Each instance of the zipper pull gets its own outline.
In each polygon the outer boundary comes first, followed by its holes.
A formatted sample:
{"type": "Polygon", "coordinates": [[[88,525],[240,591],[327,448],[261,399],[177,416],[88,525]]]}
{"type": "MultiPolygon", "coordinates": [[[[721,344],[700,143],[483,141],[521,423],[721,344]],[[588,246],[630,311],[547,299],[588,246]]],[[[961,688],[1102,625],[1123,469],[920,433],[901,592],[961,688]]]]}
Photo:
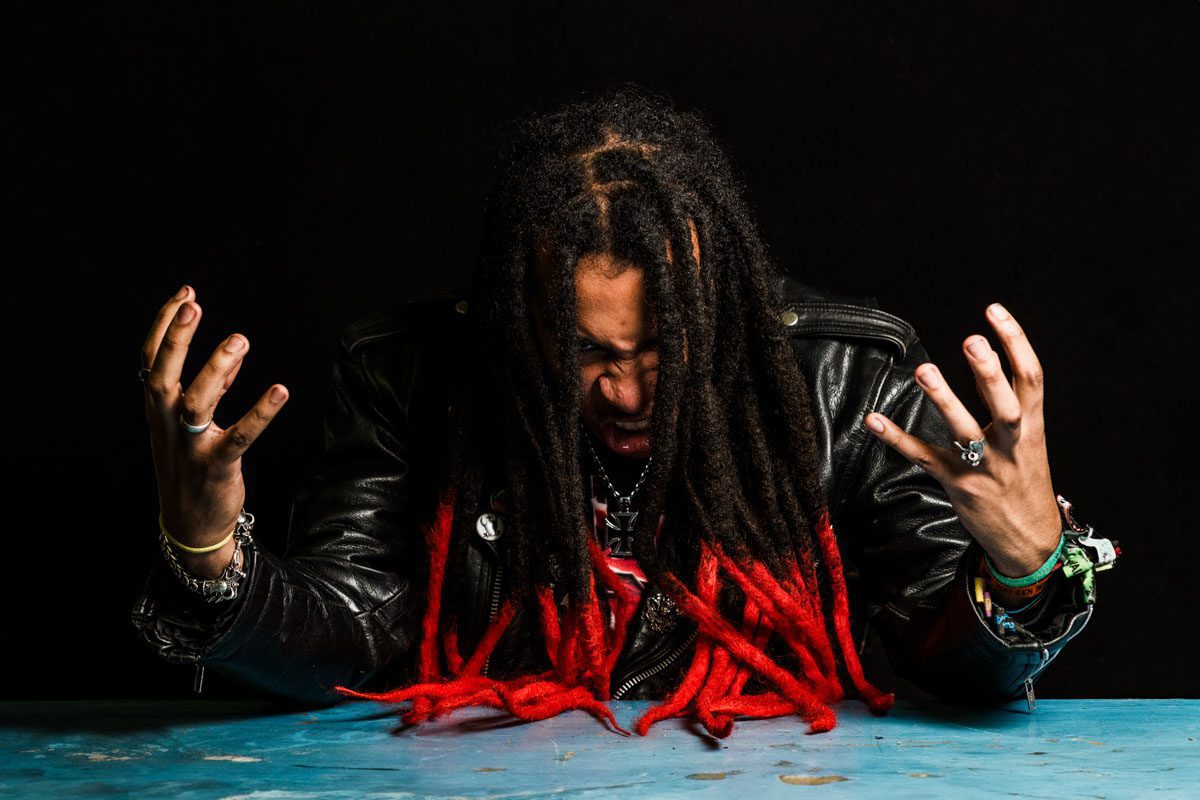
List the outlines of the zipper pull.
{"type": "Polygon", "coordinates": [[[1036,708],[1036,697],[1034,691],[1032,678],[1025,678],[1024,683],[1025,695],[1029,712],[1033,712],[1036,708]]]}
{"type": "Polygon", "coordinates": [[[195,666],[195,674],[193,688],[194,693],[200,694],[202,691],[205,667],[198,663],[195,666]]]}

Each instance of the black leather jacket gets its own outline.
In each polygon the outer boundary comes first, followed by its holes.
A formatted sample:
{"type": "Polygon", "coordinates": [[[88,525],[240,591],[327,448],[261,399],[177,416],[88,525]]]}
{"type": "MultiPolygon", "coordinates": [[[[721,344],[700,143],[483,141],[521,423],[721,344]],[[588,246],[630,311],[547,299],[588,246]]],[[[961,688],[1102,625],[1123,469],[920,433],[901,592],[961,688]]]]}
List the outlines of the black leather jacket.
{"type": "MultiPolygon", "coordinates": [[[[423,601],[425,558],[420,525],[431,515],[437,488],[430,483],[445,425],[454,423],[448,370],[465,361],[454,353],[466,329],[469,289],[366,316],[344,328],[325,419],[325,452],[305,478],[293,501],[284,556],[254,543],[246,549],[247,578],[237,599],[210,606],[184,590],[159,557],[131,614],[140,638],[170,662],[195,664],[199,681],[206,666],[276,697],[315,707],[341,701],[331,687],[339,684],[366,691],[393,688],[413,680],[423,601]]],[[[836,296],[781,274],[776,278],[787,307],[781,319],[814,396],[822,478],[829,490],[831,518],[844,557],[854,635],[869,679],[884,689],[914,687],[945,700],[990,704],[1018,697],[1092,616],[1077,580],[1055,578],[1024,630],[1001,637],[972,600],[972,571],[981,550],[956,517],[941,484],[862,428],[864,415],[874,408],[924,440],[944,444],[953,440],[939,412],[913,380],[913,371],[929,357],[908,322],[879,309],[874,297],[836,296]]],[[[656,591],[649,587],[613,676],[613,699],[660,698],[678,679],[696,635],[694,622],[663,611],[656,591]]],[[[502,593],[501,538],[493,542],[474,536],[463,562],[451,566],[467,576],[456,602],[460,642],[468,655],[492,616],[502,593]]],[[[499,676],[549,665],[536,641],[533,609],[522,609],[489,660],[488,674],[499,676]]],[[[485,486],[480,512],[488,511],[492,490],[485,486]]],[[[259,534],[281,521],[261,519],[259,534]]]]}

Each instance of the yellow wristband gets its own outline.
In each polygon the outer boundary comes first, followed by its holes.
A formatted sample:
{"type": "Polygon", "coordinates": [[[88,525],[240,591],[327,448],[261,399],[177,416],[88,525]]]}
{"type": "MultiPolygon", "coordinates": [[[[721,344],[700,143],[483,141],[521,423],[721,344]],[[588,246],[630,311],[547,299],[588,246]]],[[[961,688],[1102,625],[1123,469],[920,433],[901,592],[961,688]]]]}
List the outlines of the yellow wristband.
{"type": "Polygon", "coordinates": [[[167,531],[163,522],[162,514],[160,511],[159,518],[160,530],[170,543],[176,547],[187,552],[201,554],[212,552],[221,549],[233,536],[236,530],[236,524],[226,537],[216,544],[200,548],[190,547],[180,542],[167,531]]]}

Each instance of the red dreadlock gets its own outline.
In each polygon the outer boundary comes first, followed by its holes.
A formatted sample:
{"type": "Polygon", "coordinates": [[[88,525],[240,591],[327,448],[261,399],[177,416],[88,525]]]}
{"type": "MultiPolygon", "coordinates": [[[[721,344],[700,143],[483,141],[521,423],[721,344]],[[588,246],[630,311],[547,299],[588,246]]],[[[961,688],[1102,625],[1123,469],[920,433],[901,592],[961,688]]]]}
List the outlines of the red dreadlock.
{"type": "MultiPolygon", "coordinates": [[[[735,716],[770,717],[799,714],[809,721],[809,733],[828,731],[837,724],[831,705],[844,697],[816,586],[806,584],[795,556],[788,562],[789,577],[778,581],[761,562],[738,563],[719,546],[701,542],[695,594],[670,572],[663,587],[685,615],[700,625],[692,662],[674,692],[636,721],[633,729],[643,737],[657,720],[694,715],[715,738],[731,734],[735,716]],[[716,608],[722,570],[745,595],[740,627],[733,626],[716,608]],[[775,633],[801,661],[802,677],[791,674],[768,656],[763,648],[775,633]],[[775,688],[760,694],[743,695],[741,690],[753,672],[775,688]]],[[[453,521],[454,498],[440,502],[434,522],[425,529],[430,561],[428,592],[416,682],[403,688],[377,693],[358,692],[341,685],[333,688],[341,694],[389,703],[413,702],[400,719],[409,724],[432,719],[464,706],[490,706],[531,722],[581,708],[626,736],[607,705],[611,675],[638,602],[636,595],[607,565],[596,541],[587,537],[592,566],[589,601],[583,608],[568,607],[561,621],[551,586],[538,586],[536,592],[539,622],[552,669],[500,681],[481,674],[483,665],[516,614],[516,600],[509,596],[466,661],[459,650],[456,625],[450,620],[440,644],[449,676],[441,674],[438,637],[441,601],[453,521]],[[615,624],[611,631],[602,620],[595,578],[616,594],[615,624]]],[[[835,632],[849,675],[872,712],[881,715],[893,705],[894,694],[882,692],[865,680],[850,634],[848,603],[840,556],[827,513],[823,513],[816,531],[833,590],[835,632]]]]}

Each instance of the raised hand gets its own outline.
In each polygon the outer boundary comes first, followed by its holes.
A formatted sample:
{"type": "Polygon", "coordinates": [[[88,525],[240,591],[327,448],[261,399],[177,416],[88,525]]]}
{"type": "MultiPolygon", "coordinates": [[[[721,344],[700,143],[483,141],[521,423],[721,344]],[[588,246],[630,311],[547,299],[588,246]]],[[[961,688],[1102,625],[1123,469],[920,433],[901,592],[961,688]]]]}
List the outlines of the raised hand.
{"type": "MultiPolygon", "coordinates": [[[[144,377],[145,405],[164,527],[177,539],[190,547],[204,547],[221,541],[234,527],[246,499],[240,459],[282,407],[288,395],[286,387],[275,383],[245,414],[227,429],[213,421],[200,433],[188,432],[183,423],[199,427],[213,418],[217,405],[233,382],[248,351],[250,342],[242,335],[234,333],[218,346],[185,391],[180,382],[186,356],[202,314],[191,287],[186,285],[160,308],[140,354],[144,377]]],[[[233,548],[233,543],[214,555],[229,563],[233,548]]]]}
{"type": "Polygon", "coordinates": [[[987,308],[987,317],[1000,338],[1014,375],[1010,385],[998,356],[983,335],[972,335],[963,341],[964,352],[976,378],[976,388],[994,419],[983,429],[946,383],[936,365],[926,362],[915,369],[917,382],[941,412],[956,441],[964,445],[973,440],[984,439],[983,459],[974,467],[964,460],[953,441],[948,447],[920,440],[875,411],[864,419],[871,432],[942,483],[961,523],[982,546],[999,573],[1019,578],[1036,570],[1055,551],[1060,539],[1062,524],[1050,476],[1043,418],[1043,372],[1038,358],[1018,322],[997,302],[987,308]]]}

